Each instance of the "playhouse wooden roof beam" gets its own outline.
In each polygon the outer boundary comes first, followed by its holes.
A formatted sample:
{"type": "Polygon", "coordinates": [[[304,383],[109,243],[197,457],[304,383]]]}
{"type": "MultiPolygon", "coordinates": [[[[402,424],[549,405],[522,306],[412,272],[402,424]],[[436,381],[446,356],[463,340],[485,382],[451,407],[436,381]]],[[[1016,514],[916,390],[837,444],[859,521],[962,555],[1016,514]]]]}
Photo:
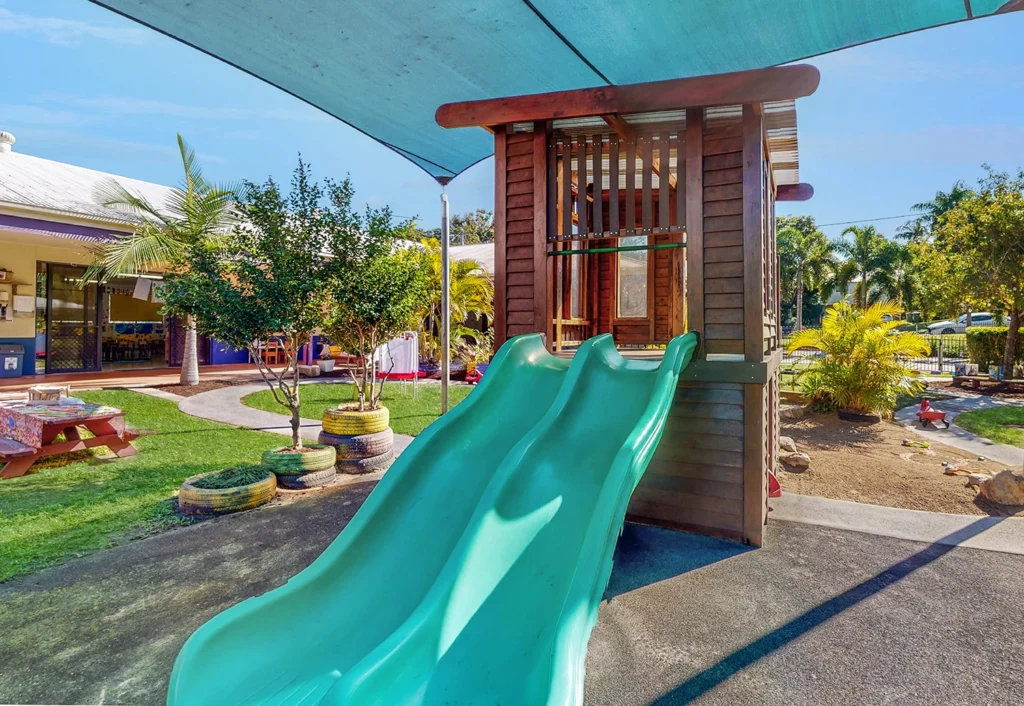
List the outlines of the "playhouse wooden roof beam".
{"type": "Polygon", "coordinates": [[[796,65],[629,85],[610,86],[445,104],[436,110],[436,122],[446,128],[499,125],[518,122],[681,109],[685,108],[767,102],[799,98],[812,94],[818,87],[820,76],[814,65],[796,65]]]}

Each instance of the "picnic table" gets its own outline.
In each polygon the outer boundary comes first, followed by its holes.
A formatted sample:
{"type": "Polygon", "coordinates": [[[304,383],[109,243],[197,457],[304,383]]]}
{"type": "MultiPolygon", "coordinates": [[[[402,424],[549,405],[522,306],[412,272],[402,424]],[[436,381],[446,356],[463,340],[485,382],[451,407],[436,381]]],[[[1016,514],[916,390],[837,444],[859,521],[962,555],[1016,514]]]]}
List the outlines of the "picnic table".
{"type": "Polygon", "coordinates": [[[966,383],[970,384],[973,390],[981,390],[981,383],[991,383],[996,386],[1000,385],[1011,391],[1017,387],[1024,387],[1024,379],[1017,378],[1010,380],[995,381],[988,375],[954,375],[952,379],[954,387],[959,387],[966,383]]]}
{"type": "Polygon", "coordinates": [[[10,478],[24,475],[38,458],[72,452],[104,445],[120,458],[137,454],[130,442],[139,436],[126,429],[122,410],[104,405],[89,404],[74,398],[63,398],[58,405],[16,401],[0,403],[0,470],[0,478],[10,478]],[[83,438],[81,432],[84,427],[92,437],[83,438]]]}

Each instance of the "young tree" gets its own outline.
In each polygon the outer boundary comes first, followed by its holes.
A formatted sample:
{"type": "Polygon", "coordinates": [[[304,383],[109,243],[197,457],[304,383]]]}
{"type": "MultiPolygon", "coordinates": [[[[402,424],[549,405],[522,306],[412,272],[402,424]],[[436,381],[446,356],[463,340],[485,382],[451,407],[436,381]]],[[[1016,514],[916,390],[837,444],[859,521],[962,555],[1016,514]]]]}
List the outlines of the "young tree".
{"type": "Polygon", "coordinates": [[[293,176],[290,193],[284,197],[272,179],[261,185],[246,182],[240,195],[240,222],[219,247],[206,246],[192,247],[185,254],[185,266],[168,275],[163,292],[168,305],[190,311],[199,331],[236,348],[247,348],[278,403],[290,410],[293,449],[301,449],[298,356],[300,347],[321,323],[324,307],[325,255],[335,241],[349,240],[360,224],[346,208],[339,206],[351,192],[351,184],[327,182],[326,191],[310,181],[308,166],[300,160],[293,176]],[[276,371],[263,361],[260,344],[281,336],[287,365],[276,371]]]}
{"type": "Polygon", "coordinates": [[[411,249],[399,247],[396,236],[402,231],[391,226],[390,213],[387,209],[369,214],[367,227],[359,239],[363,251],[334,252],[327,266],[326,286],[329,293],[324,329],[333,341],[364,362],[361,373],[353,367],[349,370],[356,382],[359,412],[378,408],[390,368],[380,371],[384,374],[377,385],[378,364],[383,368],[384,360],[375,355],[379,347],[409,328],[415,327],[418,313],[425,299],[424,274],[418,253],[411,249]]]}
{"type": "Polygon", "coordinates": [[[866,309],[872,299],[870,291],[878,285],[886,265],[886,253],[889,242],[871,226],[849,226],[843,231],[842,236],[853,235],[853,241],[841,240],[834,244],[835,251],[846,257],[838,266],[836,272],[836,282],[841,291],[846,292],[851,282],[856,281],[853,296],[854,304],[862,309],[866,309]]]}
{"type": "Polygon", "coordinates": [[[465,244],[476,244],[493,242],[494,237],[493,212],[482,208],[473,212],[455,216],[451,219],[449,232],[452,243],[465,244]]]}
{"type": "MultiPolygon", "coordinates": [[[[164,208],[159,207],[111,179],[101,185],[97,195],[104,205],[126,211],[138,219],[139,224],[133,233],[104,242],[96,249],[94,261],[81,281],[118,276],[131,276],[162,267],[172,273],[188,266],[188,255],[191,248],[208,244],[223,237],[235,223],[234,199],[237,187],[232,185],[215,185],[205,180],[195,153],[178,133],[177,140],[184,173],[181,185],[172,190],[164,208]]],[[[196,326],[192,310],[183,303],[165,302],[164,308],[167,313],[184,318],[185,343],[180,378],[181,385],[197,385],[199,381],[196,326]]]]}
{"type": "Polygon", "coordinates": [[[1012,379],[1017,340],[1024,310],[1024,169],[1019,170],[1015,176],[995,171],[986,165],[987,176],[980,180],[978,191],[960,201],[958,205],[945,214],[937,229],[936,246],[962,268],[966,282],[995,306],[1007,312],[1008,334],[1003,359],[1004,376],[1012,379]]]}
{"type": "Polygon", "coordinates": [[[824,293],[835,266],[833,246],[823,233],[817,230],[803,231],[794,226],[787,226],[777,232],[780,271],[783,289],[787,296],[795,297],[796,320],[795,331],[803,330],[803,303],[805,289],[824,293]]]}

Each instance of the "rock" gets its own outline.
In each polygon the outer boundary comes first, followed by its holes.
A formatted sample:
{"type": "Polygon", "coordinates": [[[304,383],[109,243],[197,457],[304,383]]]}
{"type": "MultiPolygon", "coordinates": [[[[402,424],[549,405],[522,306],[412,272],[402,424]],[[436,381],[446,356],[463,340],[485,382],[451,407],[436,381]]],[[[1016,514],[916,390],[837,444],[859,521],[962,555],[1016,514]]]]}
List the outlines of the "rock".
{"type": "Polygon", "coordinates": [[[968,475],[967,486],[970,487],[976,487],[992,479],[992,476],[987,473],[972,473],[968,475]]]}
{"type": "Polygon", "coordinates": [[[784,407],[781,411],[781,416],[787,419],[794,420],[802,419],[805,415],[805,411],[803,407],[798,405],[784,407]]]}
{"type": "Polygon", "coordinates": [[[780,456],[780,460],[787,471],[797,473],[803,472],[809,468],[811,460],[809,456],[805,453],[797,452],[784,453],[780,456]]]}
{"type": "Polygon", "coordinates": [[[981,496],[994,503],[1006,505],[1024,505],[1024,471],[1014,470],[1003,470],[979,486],[979,492],[981,496]]]}
{"type": "Polygon", "coordinates": [[[795,442],[791,437],[785,436],[780,436],[779,441],[779,445],[781,450],[785,452],[795,453],[797,450],[795,442]]]}

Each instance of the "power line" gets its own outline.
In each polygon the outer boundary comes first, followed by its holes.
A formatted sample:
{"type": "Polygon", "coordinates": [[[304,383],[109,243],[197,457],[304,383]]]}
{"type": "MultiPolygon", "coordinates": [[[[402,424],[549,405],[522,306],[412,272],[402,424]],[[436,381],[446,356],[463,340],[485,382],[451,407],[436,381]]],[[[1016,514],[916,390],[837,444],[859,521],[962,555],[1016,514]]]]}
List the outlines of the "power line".
{"type": "Polygon", "coordinates": [[[816,224],[821,227],[844,225],[849,225],[853,224],[905,218],[918,217],[922,214],[916,213],[908,214],[893,216],[875,218],[824,224],[816,224]]]}

